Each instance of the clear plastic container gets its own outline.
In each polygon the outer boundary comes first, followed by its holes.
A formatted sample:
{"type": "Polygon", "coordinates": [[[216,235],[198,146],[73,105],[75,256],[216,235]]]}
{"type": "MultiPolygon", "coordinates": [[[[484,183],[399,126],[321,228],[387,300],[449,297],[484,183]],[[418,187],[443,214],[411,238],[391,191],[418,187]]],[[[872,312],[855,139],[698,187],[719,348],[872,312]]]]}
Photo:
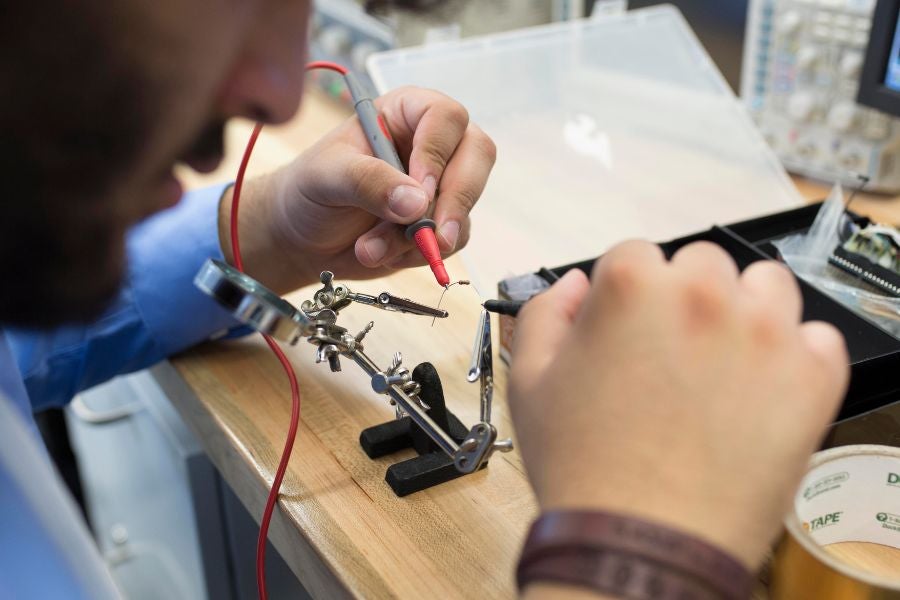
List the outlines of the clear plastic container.
{"type": "Polygon", "coordinates": [[[493,294],[497,281],[513,274],[535,271],[541,265],[560,265],[595,256],[611,245],[626,238],[670,239],[722,222],[730,222],[799,205],[802,198],[679,12],[672,6],[658,6],[595,20],[575,21],[372,55],[367,66],[380,92],[409,84],[438,89],[464,103],[472,117],[498,144],[498,160],[485,193],[473,215],[473,236],[463,256],[481,294],[493,294]]]}

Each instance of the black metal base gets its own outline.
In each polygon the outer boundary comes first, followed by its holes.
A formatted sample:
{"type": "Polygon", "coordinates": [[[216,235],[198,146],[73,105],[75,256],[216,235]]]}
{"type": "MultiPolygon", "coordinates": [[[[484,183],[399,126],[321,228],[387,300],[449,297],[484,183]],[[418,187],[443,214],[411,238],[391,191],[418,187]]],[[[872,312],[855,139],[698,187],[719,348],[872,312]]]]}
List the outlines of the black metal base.
{"type": "MultiPolygon", "coordinates": [[[[402,497],[457,478],[463,475],[455,467],[451,458],[445,453],[407,416],[399,419],[365,429],[360,436],[360,444],[370,458],[379,458],[406,448],[414,448],[420,456],[393,464],[387,470],[385,479],[397,496],[402,497]]],[[[446,408],[439,376],[431,363],[421,363],[413,372],[413,379],[423,386],[419,396],[429,406],[428,415],[458,443],[463,442],[469,430],[446,408]]]]}

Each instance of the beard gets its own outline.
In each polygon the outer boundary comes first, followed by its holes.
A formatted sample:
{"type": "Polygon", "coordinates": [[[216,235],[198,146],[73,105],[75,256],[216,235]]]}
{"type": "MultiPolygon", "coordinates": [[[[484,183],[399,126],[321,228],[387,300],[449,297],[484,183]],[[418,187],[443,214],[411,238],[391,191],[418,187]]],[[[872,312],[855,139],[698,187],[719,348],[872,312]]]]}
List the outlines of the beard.
{"type": "Polygon", "coordinates": [[[223,154],[224,119],[213,119],[187,147],[173,148],[169,164],[159,164],[154,174],[144,161],[151,138],[172,128],[163,125],[163,107],[176,101],[180,89],[173,66],[160,69],[125,48],[129,47],[111,4],[96,2],[53,2],[51,11],[44,1],[15,3],[0,10],[0,39],[4,39],[4,52],[0,53],[0,79],[10,93],[0,94],[0,325],[43,328],[96,319],[118,293],[126,273],[125,236],[130,226],[161,208],[158,185],[170,173],[179,149],[185,159],[209,163],[223,154]]]}
{"type": "Polygon", "coordinates": [[[140,203],[116,190],[124,175],[137,164],[142,143],[156,117],[151,89],[120,56],[111,53],[101,27],[91,27],[80,3],[59,3],[53,19],[48,19],[39,4],[20,3],[11,18],[0,19],[0,34],[7,48],[0,56],[0,78],[10,91],[0,97],[0,290],[0,323],[19,326],[44,327],[95,318],[117,292],[124,273],[124,234],[140,203]]]}
{"type": "Polygon", "coordinates": [[[71,210],[64,210],[52,203],[35,202],[32,195],[26,209],[14,210],[6,206],[0,228],[0,277],[3,290],[0,300],[0,323],[23,327],[47,328],[70,322],[82,322],[96,318],[115,296],[120,287],[124,271],[124,229],[106,219],[90,219],[87,215],[71,210]]]}

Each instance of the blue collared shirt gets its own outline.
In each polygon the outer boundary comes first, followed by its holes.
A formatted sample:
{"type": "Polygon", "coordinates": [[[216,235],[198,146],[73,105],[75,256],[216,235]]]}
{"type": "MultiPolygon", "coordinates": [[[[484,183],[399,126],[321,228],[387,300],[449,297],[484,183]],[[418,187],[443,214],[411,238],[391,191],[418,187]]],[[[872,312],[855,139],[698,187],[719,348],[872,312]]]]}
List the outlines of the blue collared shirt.
{"type": "Polygon", "coordinates": [[[71,498],[65,493],[43,450],[32,415],[34,411],[65,405],[75,394],[120,374],[142,369],[208,338],[237,330],[238,326],[225,311],[191,285],[194,276],[207,257],[222,258],[218,235],[218,203],[225,186],[219,186],[186,195],[180,204],[141,223],[129,235],[127,243],[129,266],[127,278],[117,299],[99,319],[88,325],[67,326],[48,331],[0,330],[0,600],[24,598],[111,598],[117,594],[71,498]]]}

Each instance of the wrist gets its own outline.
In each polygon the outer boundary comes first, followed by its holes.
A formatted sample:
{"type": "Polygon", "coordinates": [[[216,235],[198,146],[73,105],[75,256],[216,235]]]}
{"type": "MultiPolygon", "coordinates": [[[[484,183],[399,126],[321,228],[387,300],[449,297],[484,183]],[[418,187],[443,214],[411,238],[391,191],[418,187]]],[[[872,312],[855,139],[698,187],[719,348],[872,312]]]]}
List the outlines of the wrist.
{"type": "Polygon", "coordinates": [[[778,532],[781,524],[779,511],[762,502],[754,502],[741,511],[735,511],[736,499],[720,492],[717,488],[686,476],[680,482],[654,480],[643,475],[606,469],[603,479],[588,477],[559,477],[557,472],[540,486],[544,493],[536,490],[542,512],[561,510],[592,510],[623,514],[661,524],[704,540],[733,554],[749,571],[758,569],[778,532]]]}
{"type": "Polygon", "coordinates": [[[738,559],[706,541],[660,523],[609,512],[581,510],[562,510],[543,513],[531,526],[517,569],[517,581],[521,591],[535,584],[572,586],[601,595],[636,599],[690,597],[700,599],[744,599],[748,597],[754,580],[751,573],[738,559]]]}
{"type": "MultiPolygon", "coordinates": [[[[241,255],[245,271],[255,279],[278,294],[286,293],[307,284],[315,282],[317,278],[303,275],[304,270],[297,266],[297,253],[291,254],[285,251],[274,226],[271,203],[274,199],[272,175],[245,180],[241,193],[238,220],[238,230],[241,255]]],[[[220,200],[218,212],[218,231],[221,251],[226,262],[235,265],[231,236],[232,209],[234,197],[234,185],[225,188],[220,200]]]]}

